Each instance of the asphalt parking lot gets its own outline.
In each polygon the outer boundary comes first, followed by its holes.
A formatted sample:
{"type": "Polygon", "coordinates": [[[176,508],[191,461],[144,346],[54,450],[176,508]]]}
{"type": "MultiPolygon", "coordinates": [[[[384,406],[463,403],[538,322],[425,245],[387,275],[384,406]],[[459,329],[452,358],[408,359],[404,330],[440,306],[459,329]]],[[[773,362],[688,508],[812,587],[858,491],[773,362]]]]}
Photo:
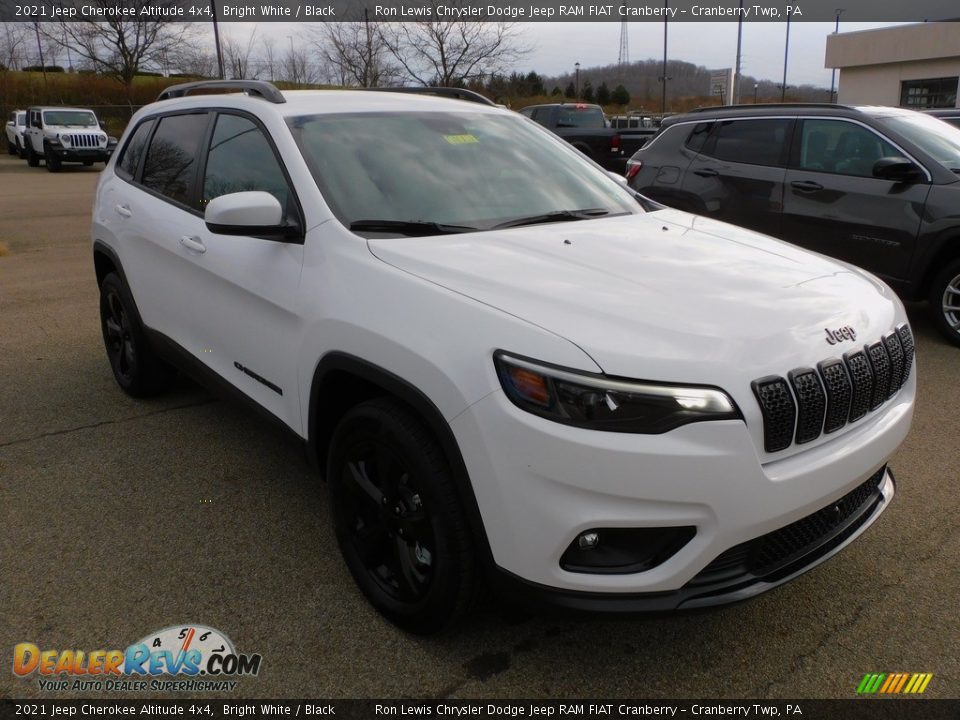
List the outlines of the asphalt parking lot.
{"type": "Polygon", "coordinates": [[[121,649],[152,631],[189,621],[224,630],[240,651],[264,656],[260,676],[242,682],[234,697],[634,698],[851,698],[864,672],[934,672],[925,697],[960,698],[960,491],[960,351],[937,337],[921,305],[909,308],[917,339],[920,388],[913,431],[893,462],[899,493],[886,515],[844,552],[791,584],[745,603],[708,611],[616,619],[518,615],[484,607],[455,634],[426,639],[404,635],[368,607],[341,561],[328,520],[325,489],[311,472],[300,449],[281,432],[238,405],[216,399],[185,380],[159,400],[133,401],[116,388],[102,346],[88,232],[90,209],[99,169],[69,166],[58,175],[5,156],[0,159],[0,240],[9,250],[0,263],[0,668],[0,697],[50,697],[9,671],[14,645],[29,641],[45,649],[121,649]]]}

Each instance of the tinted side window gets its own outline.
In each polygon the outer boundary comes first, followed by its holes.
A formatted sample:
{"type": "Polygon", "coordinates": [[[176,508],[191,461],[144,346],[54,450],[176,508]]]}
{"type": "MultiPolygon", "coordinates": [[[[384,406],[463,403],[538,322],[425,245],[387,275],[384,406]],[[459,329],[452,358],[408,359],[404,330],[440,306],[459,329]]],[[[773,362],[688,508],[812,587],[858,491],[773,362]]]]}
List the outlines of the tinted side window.
{"type": "Polygon", "coordinates": [[[136,129],[122,150],[120,157],[116,165],[116,173],[127,180],[132,179],[138,168],[154,123],[152,119],[141,123],[136,129]]]}
{"type": "Polygon", "coordinates": [[[702,149],[713,126],[712,122],[696,123],[686,140],[685,144],[687,148],[694,152],[698,152],[702,149]]]}
{"type": "Polygon", "coordinates": [[[291,195],[286,178],[269,142],[258,126],[247,118],[221,113],[217,119],[208,154],[204,179],[202,203],[203,208],[211,200],[222,195],[246,191],[265,191],[276,197],[285,211],[290,207],[291,195]]]}
{"type": "Polygon", "coordinates": [[[790,125],[792,121],[788,119],[757,119],[718,122],[709,142],[704,146],[703,153],[724,161],[769,166],[783,166],[784,147],[790,125]]]}
{"type": "Polygon", "coordinates": [[[839,120],[804,120],[801,132],[798,168],[802,170],[826,172],[864,177],[873,177],[873,164],[882,157],[899,156],[903,154],[871,130],[856,124],[839,120]]]}
{"type": "Polygon", "coordinates": [[[200,144],[206,129],[208,118],[206,114],[191,114],[162,117],[147,152],[141,181],[144,186],[177,202],[187,205],[191,204],[191,196],[200,144]]]}

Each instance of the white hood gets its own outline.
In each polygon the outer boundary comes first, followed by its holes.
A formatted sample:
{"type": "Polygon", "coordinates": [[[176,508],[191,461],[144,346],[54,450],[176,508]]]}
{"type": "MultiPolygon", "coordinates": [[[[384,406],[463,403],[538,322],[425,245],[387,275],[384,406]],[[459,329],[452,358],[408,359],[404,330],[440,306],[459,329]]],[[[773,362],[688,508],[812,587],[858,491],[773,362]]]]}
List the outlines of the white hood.
{"type": "Polygon", "coordinates": [[[578,344],[608,374],[639,379],[718,385],[740,396],[752,379],[816,363],[875,341],[903,318],[900,303],[885,285],[858,269],[756,233],[675,210],[663,210],[648,214],[535,226],[476,234],[369,240],[370,251],[387,263],[533,323],[578,344]],[[854,327],[858,339],[837,345],[827,344],[825,328],[854,327]]]}

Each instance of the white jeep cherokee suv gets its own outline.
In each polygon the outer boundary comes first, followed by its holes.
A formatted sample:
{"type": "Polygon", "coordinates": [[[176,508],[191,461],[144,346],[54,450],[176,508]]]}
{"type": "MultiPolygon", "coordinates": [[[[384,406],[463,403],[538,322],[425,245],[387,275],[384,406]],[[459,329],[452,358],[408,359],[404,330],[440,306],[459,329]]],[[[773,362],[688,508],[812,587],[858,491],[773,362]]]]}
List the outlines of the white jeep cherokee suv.
{"type": "Polygon", "coordinates": [[[102,130],[95,114],[89,109],[57,107],[32,107],[28,109],[27,126],[24,136],[28,164],[33,168],[43,159],[49,172],[59,172],[64,162],[80,162],[87,166],[97,162],[107,162],[110,158],[114,148],[108,135],[102,130]]]}
{"type": "Polygon", "coordinates": [[[648,203],[537,124],[463,91],[431,90],[432,94],[356,91],[280,91],[260,81],[219,81],[176,86],[136,114],[99,182],[93,214],[92,237],[104,342],[117,383],[134,397],[159,391],[173,366],[250,401],[306,442],[329,484],[335,531],[347,566],[371,603],[398,625],[421,633],[441,629],[463,613],[480,584],[568,607],[612,611],[685,608],[740,600],[787,581],[835,554],[876,520],[895,494],[887,461],[908,434],[915,400],[914,343],[902,305],[886,285],[865,272],[756,233],[648,203]],[[247,94],[201,94],[222,88],[244,89],[247,94]]]}

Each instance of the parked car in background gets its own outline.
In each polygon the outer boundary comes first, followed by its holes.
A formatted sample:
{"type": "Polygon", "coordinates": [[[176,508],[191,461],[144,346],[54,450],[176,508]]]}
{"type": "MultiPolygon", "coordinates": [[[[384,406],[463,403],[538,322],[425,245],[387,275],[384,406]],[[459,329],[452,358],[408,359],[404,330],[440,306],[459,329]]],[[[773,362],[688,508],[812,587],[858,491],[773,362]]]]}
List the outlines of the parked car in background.
{"type": "Polygon", "coordinates": [[[43,159],[49,172],[58,172],[64,162],[79,162],[88,167],[95,162],[106,162],[110,159],[115,145],[101,127],[96,115],[89,109],[58,107],[32,107],[28,109],[27,128],[25,135],[27,162],[33,168],[43,159]]]}
{"type": "Polygon", "coordinates": [[[653,130],[642,128],[619,130],[608,127],[602,108],[598,105],[582,103],[562,103],[529,106],[519,110],[520,114],[530,118],[568,142],[585,155],[608,170],[623,173],[627,159],[654,134],[653,130]]]}
{"type": "Polygon", "coordinates": [[[946,109],[936,109],[924,111],[928,114],[938,118],[956,127],[960,128],[960,108],[950,108],[946,109]]]}
{"type": "Polygon", "coordinates": [[[23,110],[15,110],[10,113],[6,122],[6,136],[8,147],[8,154],[24,156],[23,154],[25,146],[23,139],[23,134],[26,128],[26,119],[27,113],[23,110]]]}
{"type": "Polygon", "coordinates": [[[800,104],[710,108],[666,119],[658,135],[628,161],[627,178],[631,187],[649,198],[669,206],[750,228],[852,263],[879,275],[907,299],[928,299],[937,327],[951,342],[960,345],[960,167],[960,130],[926,114],[898,108],[800,104]]]}
{"type": "MultiPolygon", "coordinates": [[[[914,342],[903,306],[890,289],[865,272],[755,233],[646,203],[556,136],[470,91],[451,90],[459,99],[369,91],[281,91],[263,80],[207,81],[171,87],[131,118],[119,152],[100,175],[92,215],[92,250],[106,355],[119,387],[134,397],[161,391],[173,365],[254,405],[304,442],[328,482],[334,531],[347,567],[372,605],[400,626],[419,632],[439,631],[464,613],[481,587],[572,608],[613,611],[686,608],[738,601],[789,581],[852,543],[891,503],[896,485],[886,463],[909,432],[916,390],[914,342]]],[[[309,538],[299,550],[307,560],[320,551],[309,538]]]]}

